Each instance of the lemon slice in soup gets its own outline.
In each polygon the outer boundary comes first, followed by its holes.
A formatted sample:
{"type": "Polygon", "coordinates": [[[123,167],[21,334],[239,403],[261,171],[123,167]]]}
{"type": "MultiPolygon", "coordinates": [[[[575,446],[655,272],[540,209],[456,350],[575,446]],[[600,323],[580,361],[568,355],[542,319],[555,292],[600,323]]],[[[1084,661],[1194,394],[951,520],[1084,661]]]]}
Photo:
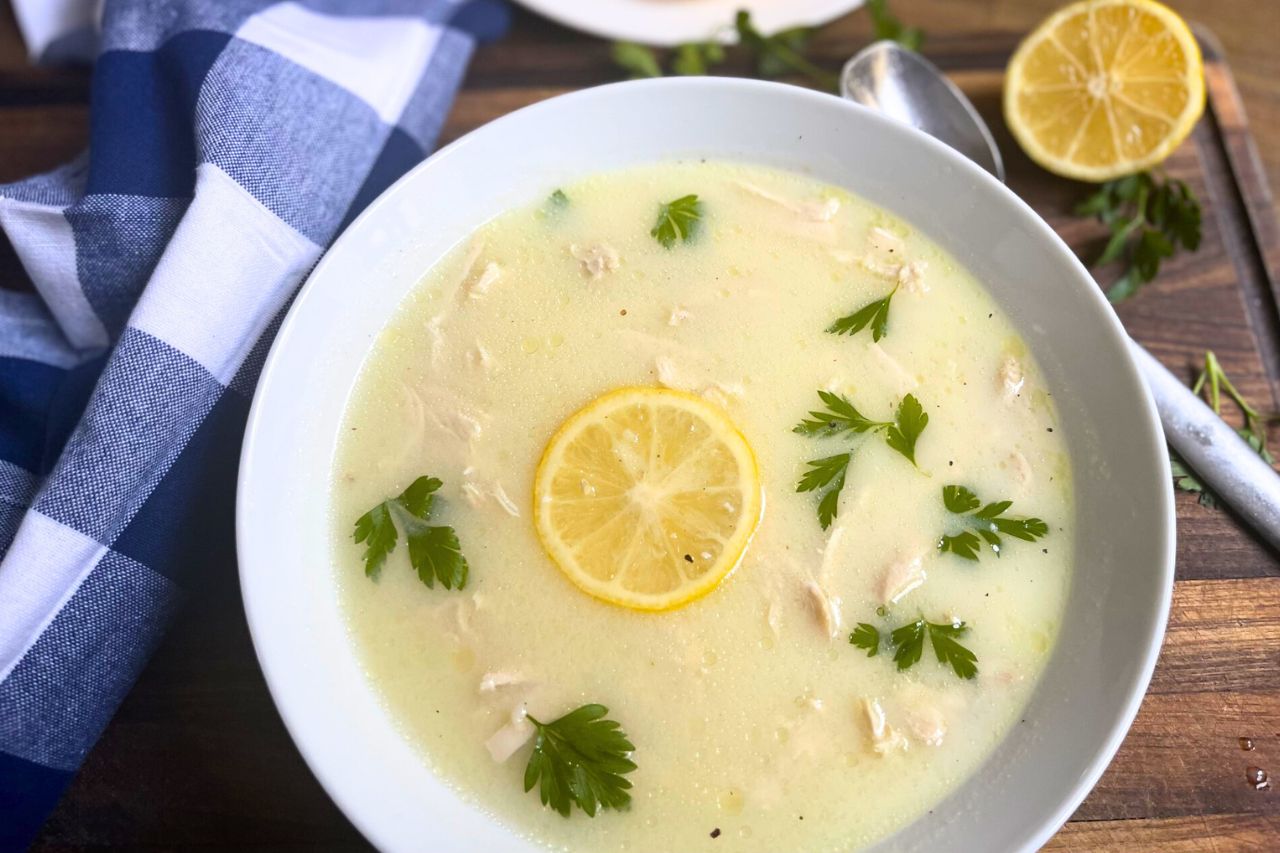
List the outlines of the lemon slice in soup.
{"type": "Polygon", "coordinates": [[[590,595],[622,606],[644,610],[665,610],[685,605],[712,590],[739,562],[761,517],[762,497],[758,466],[750,445],[722,410],[695,395],[658,388],[623,388],[599,397],[571,416],[548,443],[536,474],[534,490],[536,528],[546,550],[567,577],[590,595]]]}

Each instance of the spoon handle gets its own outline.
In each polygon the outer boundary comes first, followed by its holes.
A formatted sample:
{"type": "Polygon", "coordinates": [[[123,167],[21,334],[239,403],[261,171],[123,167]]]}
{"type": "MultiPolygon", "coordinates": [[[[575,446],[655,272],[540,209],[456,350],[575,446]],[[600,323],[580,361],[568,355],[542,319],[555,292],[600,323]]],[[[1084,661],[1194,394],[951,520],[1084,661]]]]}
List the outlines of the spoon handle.
{"type": "Polygon", "coordinates": [[[1130,349],[1152,393],[1168,442],[1197,475],[1275,548],[1280,549],[1280,476],[1227,424],[1198,396],[1141,346],[1131,340],[1130,349]]]}

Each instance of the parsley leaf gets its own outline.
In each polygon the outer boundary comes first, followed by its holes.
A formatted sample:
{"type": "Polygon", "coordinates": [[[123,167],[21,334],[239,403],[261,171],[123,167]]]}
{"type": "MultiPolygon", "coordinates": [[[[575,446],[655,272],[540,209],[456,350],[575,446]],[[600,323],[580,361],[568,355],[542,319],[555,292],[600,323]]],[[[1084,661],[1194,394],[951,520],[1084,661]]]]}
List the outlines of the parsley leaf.
{"type": "Polygon", "coordinates": [[[886,430],[886,441],[889,447],[897,451],[915,466],[915,444],[929,422],[929,417],[917,399],[912,394],[907,394],[900,403],[896,412],[894,425],[886,430]]]}
{"type": "Polygon", "coordinates": [[[1041,519],[1032,517],[1012,517],[1004,515],[1012,507],[1012,501],[997,501],[984,505],[973,491],[961,485],[946,485],[942,490],[944,506],[953,514],[962,517],[963,521],[971,530],[964,530],[957,534],[940,536],[937,547],[941,553],[951,553],[968,560],[979,561],[983,540],[998,557],[1003,549],[1001,534],[1025,541],[1034,541],[1047,535],[1049,531],[1048,525],[1041,519]]]}
{"type": "Polygon", "coordinates": [[[879,630],[874,626],[868,623],[858,623],[854,630],[850,635],[849,640],[850,644],[867,651],[867,657],[875,657],[879,651],[881,639],[879,630]]]}
{"type": "Polygon", "coordinates": [[[685,43],[677,45],[671,67],[676,74],[684,76],[693,76],[706,74],[709,66],[722,63],[725,58],[725,52],[723,46],[719,43],[714,41],[685,43]]]}
{"type": "Polygon", "coordinates": [[[1076,215],[1095,217],[1110,229],[1111,235],[1103,251],[1092,265],[1096,268],[1117,261],[1123,262],[1121,274],[1107,289],[1108,300],[1115,303],[1134,295],[1140,287],[1157,276],[1162,260],[1172,257],[1180,247],[1194,252],[1200,244],[1202,214],[1200,204],[1188,186],[1182,181],[1170,178],[1159,181],[1147,171],[1106,182],[1076,208],[1076,215]]]}
{"type": "Polygon", "coordinates": [[[968,680],[975,678],[978,672],[976,655],[957,639],[969,630],[964,622],[946,623],[934,623],[920,617],[893,630],[889,640],[894,649],[894,661],[900,671],[909,669],[921,660],[927,639],[934,651],[938,662],[949,666],[958,677],[968,680]]]}
{"type": "Polygon", "coordinates": [[[437,580],[447,589],[463,589],[468,578],[469,566],[462,554],[458,538],[452,527],[427,525],[435,501],[435,494],[443,485],[439,479],[421,475],[397,497],[383,501],[357,519],[353,535],[356,544],[365,543],[364,559],[366,576],[376,579],[388,555],[394,551],[398,538],[397,519],[406,536],[410,563],[424,584],[433,588],[437,580]]]}
{"type": "Polygon", "coordinates": [[[530,715],[526,718],[534,725],[536,732],[534,746],[524,775],[524,789],[527,793],[537,784],[541,802],[568,818],[573,804],[593,818],[600,809],[622,810],[629,806],[631,782],[623,777],[636,769],[636,764],[629,759],[634,747],[616,722],[606,718],[609,709],[600,704],[586,704],[549,723],[543,723],[530,715]]]}
{"type": "Polygon", "coordinates": [[[678,242],[688,242],[696,234],[703,215],[702,205],[696,195],[690,194],[661,205],[656,223],[649,233],[666,248],[671,248],[678,242]]]}
{"type": "MultiPolygon", "coordinates": [[[[884,432],[887,445],[915,465],[915,445],[928,423],[928,416],[916,398],[908,393],[900,403],[893,421],[874,421],[866,417],[844,396],[831,392],[819,390],[818,395],[827,408],[808,412],[809,417],[792,429],[797,434],[814,437],[838,436],[845,433],[860,434],[875,431],[884,432]]],[[[818,516],[822,529],[827,529],[838,514],[839,495],[845,484],[847,468],[852,457],[852,451],[807,462],[808,468],[796,486],[797,493],[827,488],[818,505],[818,516]]]]}
{"type": "Polygon", "coordinates": [[[843,335],[853,335],[870,325],[873,341],[877,342],[886,334],[891,300],[896,292],[897,286],[887,296],[869,303],[853,313],[837,319],[825,330],[829,333],[843,335]]]}
{"type": "Polygon", "coordinates": [[[568,206],[570,202],[568,197],[562,190],[558,188],[551,193],[547,200],[546,204],[549,208],[556,209],[562,209],[568,206]]]}
{"type": "Polygon", "coordinates": [[[611,50],[611,57],[614,63],[628,71],[632,79],[659,77],[663,76],[656,54],[653,49],[633,42],[625,41],[618,41],[613,43],[611,50]]]}
{"type": "Polygon", "coordinates": [[[944,487],[943,492],[944,505],[950,512],[958,514],[966,513],[980,506],[980,501],[976,495],[966,487],[958,485],[949,485],[944,487]]]}
{"type": "Polygon", "coordinates": [[[977,674],[976,657],[973,652],[959,643],[957,639],[968,630],[964,622],[949,624],[927,623],[930,640],[939,663],[950,665],[957,676],[963,679],[973,679],[977,674]]]}
{"type": "Polygon", "coordinates": [[[845,483],[847,468],[851,458],[850,452],[805,463],[811,467],[802,477],[797,486],[797,492],[815,491],[830,486],[820,500],[818,508],[818,515],[822,529],[827,529],[838,514],[838,501],[845,483]]]}
{"type": "Polygon", "coordinates": [[[890,639],[891,644],[895,647],[894,660],[899,671],[908,669],[920,660],[923,652],[926,627],[927,623],[921,618],[893,630],[890,639]]]}
{"type": "Polygon", "coordinates": [[[758,75],[765,77],[774,77],[790,73],[797,73],[803,75],[820,88],[830,91],[837,91],[838,76],[821,68],[803,56],[815,28],[809,27],[795,27],[767,36],[757,30],[748,11],[738,11],[735,20],[735,27],[741,45],[755,58],[758,75]]]}
{"type": "Polygon", "coordinates": [[[943,553],[951,552],[963,558],[975,561],[979,559],[978,553],[982,543],[978,536],[966,530],[954,536],[944,535],[939,539],[938,550],[943,553]]]}
{"type": "Polygon", "coordinates": [[[818,394],[821,400],[827,407],[827,411],[809,411],[810,419],[801,422],[793,431],[803,435],[835,435],[845,431],[860,433],[876,428],[891,426],[891,422],[878,422],[868,419],[859,412],[847,398],[829,391],[818,390],[818,394]]]}
{"type": "MultiPolygon", "coordinates": [[[[1205,367],[1191,388],[1195,393],[1204,395],[1215,414],[1221,415],[1223,392],[1230,398],[1241,412],[1245,424],[1236,431],[1267,464],[1274,464],[1275,460],[1267,445],[1267,425],[1280,418],[1278,414],[1260,412],[1249,403],[1233,384],[1212,351],[1205,351],[1205,367]]],[[[1218,496],[1203,483],[1175,451],[1170,450],[1170,462],[1175,486],[1179,490],[1197,494],[1199,503],[1209,508],[1216,508],[1220,502],[1218,496]]]]}
{"type": "Polygon", "coordinates": [[[917,27],[905,26],[888,10],[887,0],[867,0],[867,8],[872,21],[874,35],[877,40],[886,39],[894,41],[911,51],[918,51],[924,42],[924,32],[917,27]]]}

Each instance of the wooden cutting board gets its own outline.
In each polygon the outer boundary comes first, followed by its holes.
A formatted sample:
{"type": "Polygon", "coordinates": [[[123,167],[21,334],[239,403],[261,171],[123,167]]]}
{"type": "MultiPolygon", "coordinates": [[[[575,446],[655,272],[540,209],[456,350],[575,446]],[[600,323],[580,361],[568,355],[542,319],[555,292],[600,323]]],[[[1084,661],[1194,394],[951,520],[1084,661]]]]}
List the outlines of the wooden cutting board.
{"type": "MultiPolygon", "coordinates": [[[[1205,509],[1189,495],[1178,496],[1178,579],[1168,637],[1151,687],[1135,725],[1105,777],[1047,849],[1081,851],[1280,851],[1280,790],[1254,790],[1245,769],[1257,765],[1280,777],[1280,560],[1224,511],[1205,509]],[[1254,751],[1241,750],[1241,737],[1253,738],[1254,751]]],[[[34,849],[219,847],[365,849],[365,844],[324,795],[299,758],[273,709],[255,661],[242,614],[233,566],[228,565],[190,605],[89,758],[34,849]]],[[[1260,408],[1275,409],[1280,385],[1280,316],[1277,312],[1280,246],[1270,195],[1252,143],[1232,75],[1212,37],[1204,33],[1210,105],[1194,135],[1167,164],[1167,172],[1188,182],[1204,203],[1204,241],[1199,251],[1166,264],[1158,281],[1118,309],[1127,329],[1176,372],[1190,380],[1206,348],[1213,348],[1239,388],[1260,408]]],[[[568,90],[619,79],[604,44],[521,14],[511,38],[480,51],[445,130],[445,142],[510,110],[568,90]]],[[[1102,228],[1070,215],[1088,187],[1051,177],[1030,163],[1014,145],[998,115],[1002,70],[1016,39],[1009,35],[933,36],[926,51],[966,90],[992,125],[1009,167],[1011,187],[1030,203],[1086,258],[1101,250],[1102,228]]],[[[51,166],[83,146],[87,123],[87,77],[77,72],[28,71],[0,62],[0,181],[51,166]]],[[[833,68],[864,43],[855,33],[839,28],[823,33],[814,46],[817,60],[833,68]]],[[[18,277],[13,252],[0,239],[0,287],[18,277]]],[[[723,73],[747,73],[746,66],[729,65],[723,73]]],[[[12,31],[0,33],[4,45],[15,44],[12,31]]]]}

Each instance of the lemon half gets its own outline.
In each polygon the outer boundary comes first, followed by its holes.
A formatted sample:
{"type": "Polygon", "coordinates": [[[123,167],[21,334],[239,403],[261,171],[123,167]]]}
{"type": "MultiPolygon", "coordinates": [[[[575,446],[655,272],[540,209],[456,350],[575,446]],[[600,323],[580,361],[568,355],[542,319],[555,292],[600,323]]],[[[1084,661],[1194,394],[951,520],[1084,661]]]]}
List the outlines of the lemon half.
{"type": "Polygon", "coordinates": [[[573,583],[597,598],[628,608],[657,611],[683,606],[712,590],[740,561],[759,522],[763,502],[758,464],[749,443],[723,411],[697,396],[669,389],[621,388],[596,399],[569,417],[547,444],[534,481],[535,527],[548,554],[573,583]]]}
{"type": "Polygon", "coordinates": [[[1081,0],[1056,12],[1022,42],[1008,65],[1004,93],[1004,110],[1008,127],[1027,154],[1045,169],[1066,177],[1099,182],[1146,169],[1164,160],[1189,134],[1203,111],[1205,100],[1204,72],[1199,47],[1184,19],[1155,0],[1081,0]]]}

